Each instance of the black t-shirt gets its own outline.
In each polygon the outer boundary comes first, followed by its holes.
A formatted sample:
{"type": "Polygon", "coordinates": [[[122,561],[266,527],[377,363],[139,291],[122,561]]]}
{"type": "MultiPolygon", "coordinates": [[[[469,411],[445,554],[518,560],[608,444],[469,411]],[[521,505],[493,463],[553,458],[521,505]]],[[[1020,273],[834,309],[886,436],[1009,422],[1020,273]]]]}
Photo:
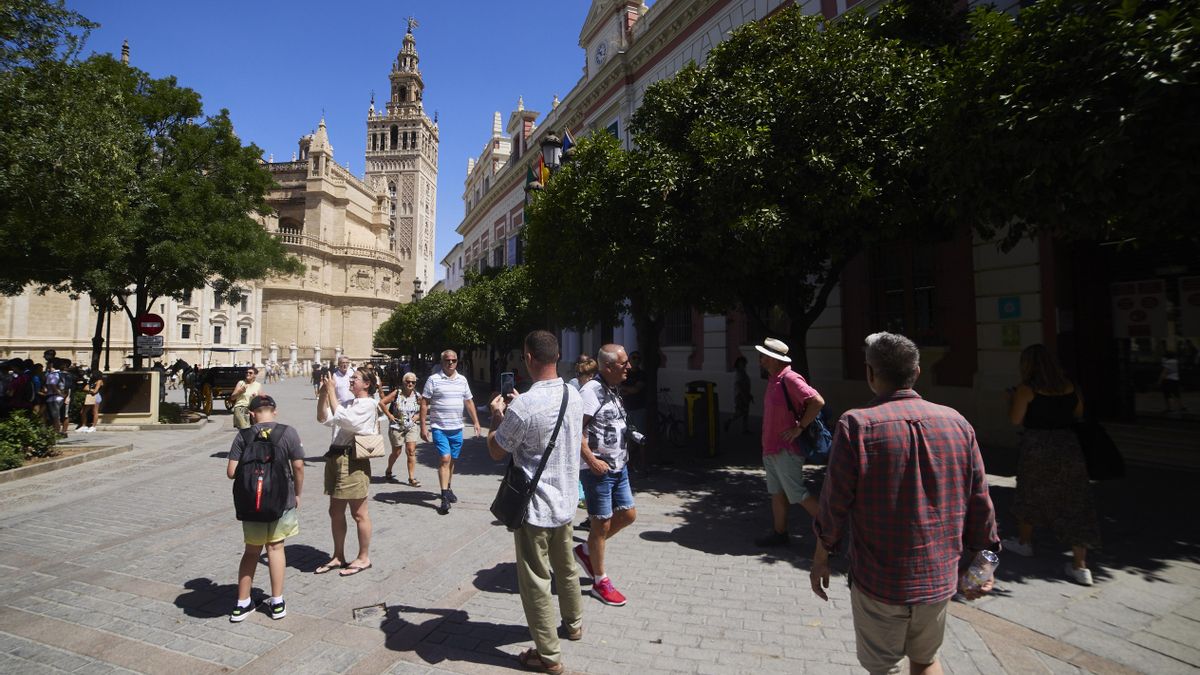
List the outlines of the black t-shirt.
{"type": "MultiPolygon", "coordinates": [[[[303,460],[305,456],[301,440],[295,427],[287,426],[281,437],[274,439],[276,447],[283,451],[289,462],[288,474],[289,478],[289,491],[287,509],[295,508],[296,504],[294,478],[290,465],[291,460],[303,460]]],[[[245,436],[240,432],[235,435],[228,455],[228,460],[239,461],[245,448],[245,436]]],[[[279,424],[275,422],[255,424],[250,428],[252,432],[250,438],[266,429],[272,430],[279,424]]]]}

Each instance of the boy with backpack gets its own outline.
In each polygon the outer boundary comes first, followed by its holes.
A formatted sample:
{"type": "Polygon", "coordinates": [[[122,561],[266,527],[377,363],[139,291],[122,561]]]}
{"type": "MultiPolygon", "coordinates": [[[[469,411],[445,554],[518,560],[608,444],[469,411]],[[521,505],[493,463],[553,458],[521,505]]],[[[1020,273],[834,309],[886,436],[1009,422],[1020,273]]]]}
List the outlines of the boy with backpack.
{"type": "Polygon", "coordinates": [[[248,406],[253,425],[235,435],[228,458],[227,476],[234,481],[233,494],[237,518],[242,521],[245,549],[239,566],[237,602],[230,615],[230,622],[241,622],[256,609],[251,596],[253,579],[262,549],[266,546],[272,594],[265,603],[271,619],[282,619],[286,614],[283,591],[286,561],[283,541],[299,532],[297,511],[303,486],[304,451],[296,429],[276,422],[276,403],[270,395],[253,397],[248,406]]]}

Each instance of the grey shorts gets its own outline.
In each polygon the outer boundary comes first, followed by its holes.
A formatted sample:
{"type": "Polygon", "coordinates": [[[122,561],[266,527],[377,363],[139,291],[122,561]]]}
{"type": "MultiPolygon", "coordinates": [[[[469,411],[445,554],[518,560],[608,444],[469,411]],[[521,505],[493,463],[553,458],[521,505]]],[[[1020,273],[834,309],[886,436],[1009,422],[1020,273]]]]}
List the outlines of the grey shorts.
{"type": "Polygon", "coordinates": [[[809,494],[804,482],[804,457],[800,454],[788,452],[781,452],[776,454],[764,455],[763,459],[768,493],[772,495],[782,492],[787,496],[789,503],[797,504],[804,500],[809,494]]]}
{"type": "Polygon", "coordinates": [[[406,431],[402,431],[389,427],[388,434],[392,448],[395,449],[403,449],[407,443],[418,443],[421,441],[420,436],[420,430],[417,425],[413,425],[406,431]]]}

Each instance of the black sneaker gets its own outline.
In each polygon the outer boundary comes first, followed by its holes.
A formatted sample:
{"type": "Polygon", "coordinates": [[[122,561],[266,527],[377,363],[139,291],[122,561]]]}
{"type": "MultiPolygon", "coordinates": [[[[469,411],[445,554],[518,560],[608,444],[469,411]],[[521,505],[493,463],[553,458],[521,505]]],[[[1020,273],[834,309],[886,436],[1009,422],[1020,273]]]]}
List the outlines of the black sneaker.
{"type": "Polygon", "coordinates": [[[447,515],[450,510],[450,504],[447,498],[443,496],[441,504],[437,509],[437,513],[441,515],[447,515]]]}
{"type": "Polygon", "coordinates": [[[255,603],[251,600],[250,604],[244,607],[236,605],[230,614],[229,618],[230,622],[237,623],[243,621],[256,610],[255,603]]]}
{"type": "Polygon", "coordinates": [[[453,503],[457,503],[458,499],[454,493],[451,489],[444,490],[444,497],[448,502],[453,503]]]}
{"type": "Polygon", "coordinates": [[[790,542],[789,536],[786,532],[782,533],[773,531],[769,534],[754,541],[755,545],[763,548],[789,546],[790,542]]]}
{"type": "Polygon", "coordinates": [[[273,620],[278,620],[284,618],[286,615],[285,601],[281,599],[278,603],[267,603],[266,606],[269,614],[273,620]]]}

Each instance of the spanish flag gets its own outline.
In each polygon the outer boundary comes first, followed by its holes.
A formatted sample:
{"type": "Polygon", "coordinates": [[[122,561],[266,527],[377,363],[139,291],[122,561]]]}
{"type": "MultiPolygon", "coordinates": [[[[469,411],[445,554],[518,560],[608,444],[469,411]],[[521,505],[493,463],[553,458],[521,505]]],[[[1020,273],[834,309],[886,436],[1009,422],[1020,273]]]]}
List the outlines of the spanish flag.
{"type": "Polygon", "coordinates": [[[549,169],[545,164],[544,157],[539,155],[537,162],[537,174],[543,186],[547,185],[550,175],[549,169]]]}

